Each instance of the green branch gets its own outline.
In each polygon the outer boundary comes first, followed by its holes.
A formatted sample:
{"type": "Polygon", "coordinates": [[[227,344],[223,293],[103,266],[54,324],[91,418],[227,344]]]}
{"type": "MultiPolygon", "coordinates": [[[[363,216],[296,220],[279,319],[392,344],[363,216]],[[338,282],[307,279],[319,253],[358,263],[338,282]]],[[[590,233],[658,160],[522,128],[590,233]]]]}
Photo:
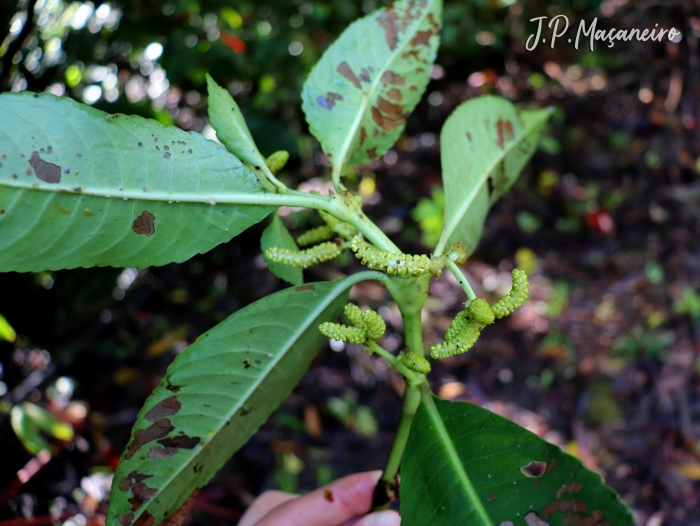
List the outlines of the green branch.
{"type": "Polygon", "coordinates": [[[467,295],[469,300],[473,300],[477,297],[471,286],[459,267],[458,267],[456,263],[446,258],[446,266],[452,273],[458,281],[467,295]]]}

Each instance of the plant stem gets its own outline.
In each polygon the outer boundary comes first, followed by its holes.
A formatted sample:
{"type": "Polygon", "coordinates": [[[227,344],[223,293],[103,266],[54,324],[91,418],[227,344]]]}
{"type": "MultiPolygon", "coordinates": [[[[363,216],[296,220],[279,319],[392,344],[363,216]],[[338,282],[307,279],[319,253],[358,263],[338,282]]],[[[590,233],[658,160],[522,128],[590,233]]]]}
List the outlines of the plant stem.
{"type": "Polygon", "coordinates": [[[420,397],[421,389],[419,384],[416,385],[407,382],[403,397],[402,409],[399,423],[395,437],[381,478],[377,488],[383,490],[384,494],[378,498],[376,490],[374,500],[375,505],[374,510],[386,509],[395,496],[396,490],[396,486],[395,481],[407,442],[410,432],[411,424],[420,403],[420,397]]]}
{"type": "Polygon", "coordinates": [[[402,311],[402,315],[404,323],[405,342],[410,351],[416,353],[421,356],[423,356],[423,347],[421,321],[421,311],[402,311]]]}
{"type": "Polygon", "coordinates": [[[468,281],[456,263],[446,258],[446,266],[452,273],[459,282],[462,287],[468,296],[469,300],[473,300],[477,297],[473,290],[468,281]]]}

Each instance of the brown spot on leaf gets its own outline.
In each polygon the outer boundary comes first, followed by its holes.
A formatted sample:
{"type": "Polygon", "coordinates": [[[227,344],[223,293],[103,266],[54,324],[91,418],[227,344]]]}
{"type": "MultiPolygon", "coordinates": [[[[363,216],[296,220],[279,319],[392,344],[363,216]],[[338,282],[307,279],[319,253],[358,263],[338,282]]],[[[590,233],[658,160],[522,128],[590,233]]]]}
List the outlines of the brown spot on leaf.
{"type": "Polygon", "coordinates": [[[174,428],[170,421],[166,418],[162,418],[145,429],[139,429],[134,432],[134,436],[127,448],[126,459],[130,459],[142,446],[150,442],[163,438],[169,434],[174,428]]]}
{"type": "Polygon", "coordinates": [[[155,216],[147,211],[143,211],[141,215],[134,220],[132,224],[132,229],[136,234],[150,236],[155,233],[155,216]]]}
{"type": "Polygon", "coordinates": [[[78,193],[82,191],[82,188],[78,186],[76,187],[74,187],[73,190],[74,192],[78,192],[78,193]]]}
{"type": "Polygon", "coordinates": [[[134,515],[135,514],[131,513],[126,515],[122,514],[119,515],[118,518],[119,521],[122,526],[131,526],[132,522],[134,518],[134,515]]]}
{"type": "Polygon", "coordinates": [[[470,133],[468,131],[466,134],[467,139],[471,142],[472,141],[472,137],[470,133]]]}
{"type": "Polygon", "coordinates": [[[153,526],[155,523],[155,517],[146,511],[134,522],[134,526],[153,526]]]}
{"type": "Polygon", "coordinates": [[[387,97],[395,101],[400,102],[402,101],[402,96],[401,92],[397,89],[395,88],[391,88],[387,93],[387,97]]]}
{"type": "Polygon", "coordinates": [[[390,131],[395,129],[400,126],[404,123],[403,119],[397,119],[390,116],[384,116],[375,105],[371,109],[372,117],[374,121],[382,130],[386,131],[390,131]]]}
{"type": "Polygon", "coordinates": [[[381,112],[382,112],[392,119],[403,119],[404,115],[402,111],[402,107],[400,105],[392,103],[382,97],[378,97],[377,106],[381,112]]]}
{"type": "Polygon", "coordinates": [[[29,161],[29,163],[34,170],[34,172],[37,178],[45,182],[53,184],[59,183],[61,179],[61,167],[51,163],[41,160],[39,152],[34,151],[29,161]]]}
{"type": "Polygon", "coordinates": [[[603,514],[601,510],[598,509],[593,511],[589,517],[583,517],[579,514],[572,516],[565,516],[562,520],[562,525],[567,526],[567,525],[584,526],[612,526],[610,522],[602,520],[603,514]]]}
{"type": "Polygon", "coordinates": [[[85,216],[88,217],[92,216],[93,214],[93,212],[89,209],[85,209],[84,212],[85,216]]]}
{"type": "Polygon", "coordinates": [[[5,214],[5,210],[4,209],[0,209],[0,215],[5,214]]]}
{"type": "Polygon", "coordinates": [[[545,475],[551,474],[550,473],[551,471],[556,468],[557,464],[555,459],[548,463],[545,471],[545,475]]]}
{"type": "Polygon", "coordinates": [[[163,400],[157,404],[145,414],[144,418],[150,422],[155,422],[165,417],[175,415],[181,408],[181,404],[175,395],[163,400]]]}
{"type": "Polygon", "coordinates": [[[555,513],[560,511],[564,513],[579,513],[584,511],[588,508],[585,503],[580,501],[560,501],[558,502],[552,503],[544,507],[542,511],[542,515],[544,519],[548,519],[555,513]]]}
{"type": "Polygon", "coordinates": [[[154,446],[149,449],[148,458],[158,459],[167,458],[174,455],[178,452],[178,448],[165,448],[154,446]]]}
{"type": "Polygon", "coordinates": [[[392,52],[396,47],[398,43],[398,28],[397,26],[398,16],[392,7],[389,7],[377,17],[377,21],[380,26],[384,28],[386,42],[392,52]]]}
{"type": "Polygon", "coordinates": [[[385,84],[401,86],[405,85],[405,79],[401,76],[392,71],[388,70],[382,75],[381,80],[385,84]]]}
{"type": "Polygon", "coordinates": [[[492,501],[496,499],[498,494],[494,493],[489,496],[488,501],[492,501]]]}
{"type": "Polygon", "coordinates": [[[508,135],[508,139],[513,139],[513,126],[511,121],[505,121],[500,117],[496,124],[498,138],[496,143],[499,148],[503,149],[505,144],[506,136],[506,132],[508,135]]]}
{"type": "Polygon", "coordinates": [[[529,478],[535,478],[539,477],[544,474],[547,467],[546,463],[536,461],[532,461],[527,465],[522,467],[520,470],[523,474],[529,478]]]}
{"type": "Polygon", "coordinates": [[[334,496],[331,490],[329,489],[325,489],[324,492],[324,498],[329,502],[334,502],[334,496]]]}
{"type": "MultiPolygon", "coordinates": [[[[328,92],[325,96],[321,96],[317,97],[317,103],[322,107],[330,111],[334,106],[336,101],[340,100],[341,102],[344,98],[339,94],[328,92]]],[[[188,152],[191,153],[191,150],[188,152]]]]}
{"type": "Polygon", "coordinates": [[[427,18],[433,29],[436,33],[440,28],[439,24],[435,19],[433,13],[429,13],[427,17],[427,18]]]}
{"type": "Polygon", "coordinates": [[[173,514],[162,522],[161,521],[161,526],[182,526],[186,521],[188,517],[196,497],[200,490],[195,490],[187,499],[181,507],[173,514]]]}
{"type": "Polygon", "coordinates": [[[410,43],[412,47],[416,47],[420,45],[424,45],[429,46],[429,42],[430,38],[433,34],[431,30],[427,30],[423,31],[418,31],[410,43]]]}
{"type": "Polygon", "coordinates": [[[192,449],[201,442],[200,437],[192,437],[185,435],[180,435],[170,438],[166,438],[158,441],[158,443],[167,448],[186,449],[192,449]]]}
{"type": "Polygon", "coordinates": [[[76,152],[76,156],[80,158],[82,157],[82,154],[80,152],[76,152]]]}
{"type": "Polygon", "coordinates": [[[367,137],[367,133],[365,128],[363,127],[361,127],[360,132],[360,141],[359,143],[361,147],[365,141],[367,137]]]}
{"type": "Polygon", "coordinates": [[[375,147],[368,149],[366,153],[371,158],[376,158],[377,156],[377,148],[375,147]]]}
{"type": "Polygon", "coordinates": [[[557,491],[556,495],[557,499],[561,499],[563,494],[569,492],[574,493],[578,492],[583,488],[583,484],[576,482],[571,483],[563,486],[557,491]]]}
{"type": "Polygon", "coordinates": [[[338,73],[339,73],[353,84],[356,88],[361,89],[361,84],[359,80],[352,70],[347,62],[343,60],[339,65],[337,69],[338,73]]]}
{"type": "MultiPolygon", "coordinates": [[[[119,486],[119,490],[123,492],[130,491],[134,497],[127,499],[132,505],[131,511],[137,511],[143,504],[147,500],[154,497],[159,491],[155,488],[148,487],[143,481],[153,476],[151,475],[146,475],[133,470],[126,478],[122,480],[119,486]]],[[[131,518],[129,521],[133,520],[133,514],[131,514],[131,518]]]]}
{"type": "Polygon", "coordinates": [[[295,287],[295,292],[298,292],[311,291],[315,290],[315,286],[311,284],[307,284],[309,285],[304,285],[295,287]]]}
{"type": "Polygon", "coordinates": [[[164,155],[165,160],[166,159],[170,159],[171,158],[171,154],[168,152],[167,151],[164,155]]]}
{"type": "Polygon", "coordinates": [[[362,68],[362,69],[359,76],[360,80],[368,84],[371,80],[370,73],[374,70],[371,68],[362,68]]]}

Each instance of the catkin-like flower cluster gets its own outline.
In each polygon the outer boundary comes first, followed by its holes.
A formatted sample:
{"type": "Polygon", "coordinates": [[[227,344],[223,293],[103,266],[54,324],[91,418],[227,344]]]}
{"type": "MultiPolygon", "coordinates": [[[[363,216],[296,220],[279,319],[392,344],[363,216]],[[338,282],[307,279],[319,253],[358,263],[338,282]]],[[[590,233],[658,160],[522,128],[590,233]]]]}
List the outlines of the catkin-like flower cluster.
{"type": "Polygon", "coordinates": [[[305,269],[322,262],[328,261],[337,257],[343,252],[343,246],[333,242],[325,242],[305,250],[297,251],[282,248],[272,247],[267,249],[265,255],[271,261],[284,264],[293,267],[305,269]]]}
{"type": "Polygon", "coordinates": [[[417,276],[431,273],[440,275],[444,266],[444,259],[440,257],[430,257],[423,255],[398,254],[378,249],[365,241],[359,234],[352,238],[351,247],[357,258],[361,260],[361,263],[370,269],[384,272],[389,275],[410,276],[417,276]]]}
{"type": "Polygon", "coordinates": [[[375,341],[381,338],[384,334],[386,330],[386,323],[379,314],[370,309],[362,312],[360,308],[352,303],[348,303],[345,307],[344,312],[347,319],[351,326],[330,322],[326,322],[319,325],[319,331],[324,335],[330,338],[350,343],[363,344],[369,341],[375,341]]]}
{"type": "Polygon", "coordinates": [[[429,362],[422,356],[409,350],[399,353],[399,361],[410,370],[423,374],[427,374],[431,369],[429,362]]]}
{"type": "Polygon", "coordinates": [[[445,341],[441,343],[431,347],[431,357],[437,359],[443,359],[467,352],[477,341],[483,328],[493,323],[496,318],[500,319],[510,314],[524,303],[529,293],[529,284],[527,276],[524,271],[516,269],[512,271],[513,285],[509,294],[491,306],[482,297],[470,301],[465,310],[461,311],[453,320],[445,335],[445,341]]]}
{"type": "Polygon", "coordinates": [[[512,272],[512,288],[510,293],[493,305],[492,309],[496,317],[500,319],[512,313],[515,309],[520,307],[527,300],[529,293],[529,282],[527,276],[524,271],[515,268],[512,272]]]}

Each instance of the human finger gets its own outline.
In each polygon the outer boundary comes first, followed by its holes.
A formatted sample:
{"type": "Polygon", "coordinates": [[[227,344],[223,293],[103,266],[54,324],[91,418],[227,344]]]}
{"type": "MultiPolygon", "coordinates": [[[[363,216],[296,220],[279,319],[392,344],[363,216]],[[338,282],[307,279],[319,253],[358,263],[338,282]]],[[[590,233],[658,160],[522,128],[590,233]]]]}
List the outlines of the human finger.
{"type": "Polygon", "coordinates": [[[371,510],[373,493],[377,482],[381,475],[380,471],[353,474],[335,481],[306,495],[288,501],[278,506],[260,520],[255,526],[339,526],[351,519],[366,514],[371,510]]]}
{"type": "Polygon", "coordinates": [[[263,493],[252,503],[238,523],[238,526],[253,526],[262,518],[275,508],[289,501],[300,497],[297,495],[275,490],[271,490],[263,493]]]}

